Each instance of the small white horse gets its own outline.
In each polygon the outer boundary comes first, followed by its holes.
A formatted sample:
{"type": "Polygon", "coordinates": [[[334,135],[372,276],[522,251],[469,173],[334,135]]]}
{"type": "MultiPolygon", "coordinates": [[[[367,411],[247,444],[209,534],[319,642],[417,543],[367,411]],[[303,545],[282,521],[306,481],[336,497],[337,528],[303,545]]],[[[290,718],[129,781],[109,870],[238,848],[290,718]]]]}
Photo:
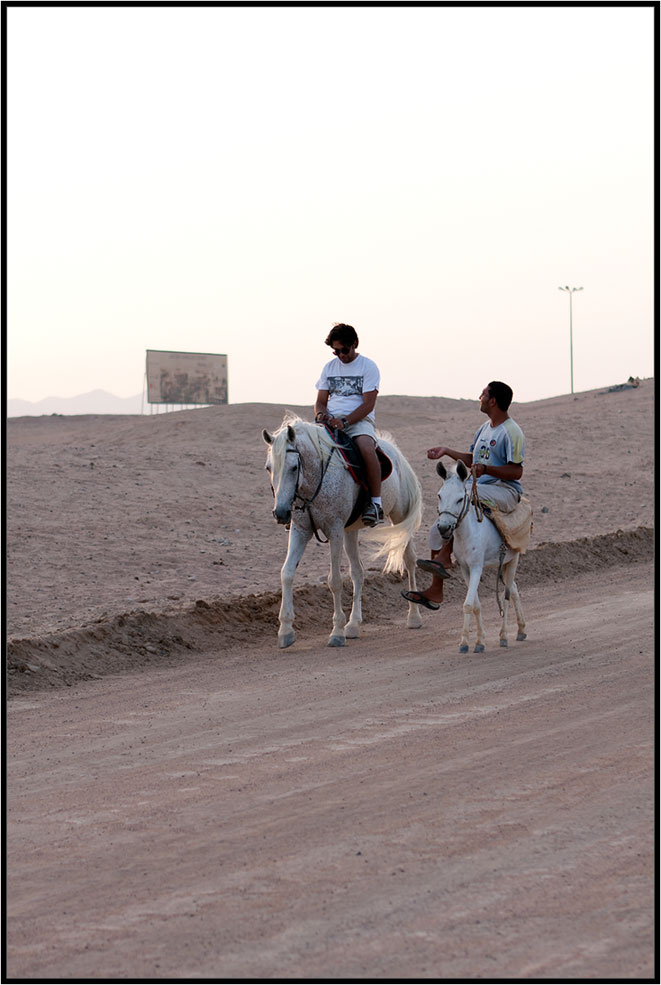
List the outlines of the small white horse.
{"type": "MultiPolygon", "coordinates": [[[[281,570],[282,599],[279,617],[278,647],[289,647],[294,641],[293,577],[308,542],[317,529],[322,531],[330,545],[330,569],[328,583],[334,602],[333,628],[328,642],[328,646],[344,646],[346,638],[358,638],[362,617],[361,593],[364,581],[364,570],[359,556],[358,533],[362,526],[360,517],[345,529],[361,489],[347,470],[337,447],[325,428],[292,415],[287,417],[276,433],[262,432],[264,440],[269,446],[266,464],[275,500],[273,514],[279,524],[290,524],[287,556],[281,570]],[[348,557],[353,588],[353,600],[348,624],[342,606],[342,578],[340,566],[343,545],[348,557]]],[[[393,524],[370,529],[368,539],[379,547],[375,555],[387,555],[383,571],[401,573],[406,567],[410,590],[416,590],[416,556],[412,540],[421,523],[422,503],[420,484],[410,465],[393,442],[379,435],[379,445],[392,462],[392,474],[382,482],[383,509],[393,524]]],[[[423,624],[418,606],[410,602],[407,620],[408,628],[418,628],[423,624]]]]}
{"type": "Polygon", "coordinates": [[[464,620],[459,650],[463,653],[468,652],[470,621],[474,614],[477,630],[477,638],[474,652],[484,652],[485,634],[478,591],[483,568],[501,566],[502,552],[502,575],[505,586],[500,643],[502,647],[508,647],[508,611],[510,595],[514,605],[518,627],[517,641],[526,640],[525,625],[518,589],[514,579],[520,554],[506,547],[494,523],[486,519],[480,522],[471,499],[471,487],[468,470],[461,460],[448,472],[440,461],[437,465],[437,473],[444,480],[438,494],[438,514],[437,527],[445,541],[454,536],[453,551],[468,589],[463,606],[464,620]]]}

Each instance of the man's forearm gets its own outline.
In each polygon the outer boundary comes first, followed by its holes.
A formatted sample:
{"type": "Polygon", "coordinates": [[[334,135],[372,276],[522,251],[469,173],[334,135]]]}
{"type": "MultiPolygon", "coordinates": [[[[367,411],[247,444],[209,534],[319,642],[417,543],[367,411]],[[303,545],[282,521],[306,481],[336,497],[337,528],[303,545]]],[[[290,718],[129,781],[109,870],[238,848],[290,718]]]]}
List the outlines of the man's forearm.
{"type": "Polygon", "coordinates": [[[319,398],[317,398],[316,402],[315,400],[314,411],[315,419],[319,419],[322,420],[328,417],[327,405],[327,401],[319,398]]]}
{"type": "Polygon", "coordinates": [[[450,457],[457,461],[461,460],[469,468],[472,464],[472,454],[469,452],[462,452],[451,449],[445,446],[437,446],[428,450],[427,455],[429,459],[437,459],[446,456],[450,457]]]}
{"type": "Polygon", "coordinates": [[[523,471],[521,466],[513,463],[502,466],[497,466],[480,463],[476,463],[478,477],[482,474],[505,481],[515,481],[521,478],[523,471]]]}

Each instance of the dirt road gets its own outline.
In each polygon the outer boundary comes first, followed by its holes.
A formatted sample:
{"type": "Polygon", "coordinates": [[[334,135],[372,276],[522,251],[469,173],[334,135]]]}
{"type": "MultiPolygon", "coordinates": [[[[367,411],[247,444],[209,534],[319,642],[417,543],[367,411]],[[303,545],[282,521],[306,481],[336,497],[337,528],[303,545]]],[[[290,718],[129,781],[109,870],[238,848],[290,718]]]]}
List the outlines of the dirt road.
{"type": "Polygon", "coordinates": [[[177,668],[155,669],[17,697],[8,710],[8,976],[15,978],[193,978],[548,978],[643,979],[653,976],[653,571],[647,562],[534,586],[524,596],[530,638],[505,650],[497,647],[497,611],[485,599],[488,646],[486,655],[457,654],[460,611],[454,603],[413,633],[396,624],[366,626],[364,637],[339,651],[326,648],[327,625],[283,652],[273,646],[236,650],[230,657],[204,654],[177,668]]]}

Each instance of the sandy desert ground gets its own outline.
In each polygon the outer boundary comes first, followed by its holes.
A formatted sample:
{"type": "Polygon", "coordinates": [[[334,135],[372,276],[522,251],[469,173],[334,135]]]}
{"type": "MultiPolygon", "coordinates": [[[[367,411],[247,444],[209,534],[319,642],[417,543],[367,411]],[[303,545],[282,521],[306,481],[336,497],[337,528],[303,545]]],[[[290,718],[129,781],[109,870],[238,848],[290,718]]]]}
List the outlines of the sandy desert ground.
{"type": "MultiPolygon", "coordinates": [[[[286,652],[276,648],[279,575],[287,534],[273,522],[261,429],[278,427],[286,408],[309,418],[310,408],[247,404],[141,417],[11,418],[7,428],[7,805],[8,825],[7,974],[16,979],[268,978],[651,979],[654,974],[653,847],[654,381],[645,379],[637,390],[591,391],[512,407],[527,437],[525,487],[535,510],[532,550],[521,560],[519,578],[530,638],[503,651],[497,646],[498,616],[489,575],[481,589],[488,635],[487,654],[458,656],[463,587],[453,578],[442,611],[425,614],[422,630],[406,630],[400,580],[369,567],[363,636],[340,650],[326,648],[332,606],[326,585],[327,548],[313,541],[299,567],[296,596],[298,642],[286,652]]],[[[415,545],[426,556],[426,531],[434,516],[437,478],[424,450],[434,443],[466,448],[480,419],[476,401],[391,396],[379,398],[378,425],[391,433],[422,479],[426,515],[415,545]]]]}

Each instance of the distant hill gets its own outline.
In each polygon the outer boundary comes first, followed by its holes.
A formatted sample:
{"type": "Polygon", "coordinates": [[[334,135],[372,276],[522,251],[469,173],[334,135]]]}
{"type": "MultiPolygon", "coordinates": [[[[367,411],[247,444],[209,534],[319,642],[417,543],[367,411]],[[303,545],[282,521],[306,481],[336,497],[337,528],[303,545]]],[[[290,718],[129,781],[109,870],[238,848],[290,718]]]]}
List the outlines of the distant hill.
{"type": "MultiPolygon", "coordinates": [[[[121,415],[142,413],[143,394],[125,398],[121,398],[102,390],[97,389],[71,398],[49,397],[37,402],[14,399],[7,399],[7,417],[50,415],[54,414],[71,415],[87,415],[106,414],[121,415]]],[[[148,405],[145,400],[145,411],[148,411],[148,405]]]]}

